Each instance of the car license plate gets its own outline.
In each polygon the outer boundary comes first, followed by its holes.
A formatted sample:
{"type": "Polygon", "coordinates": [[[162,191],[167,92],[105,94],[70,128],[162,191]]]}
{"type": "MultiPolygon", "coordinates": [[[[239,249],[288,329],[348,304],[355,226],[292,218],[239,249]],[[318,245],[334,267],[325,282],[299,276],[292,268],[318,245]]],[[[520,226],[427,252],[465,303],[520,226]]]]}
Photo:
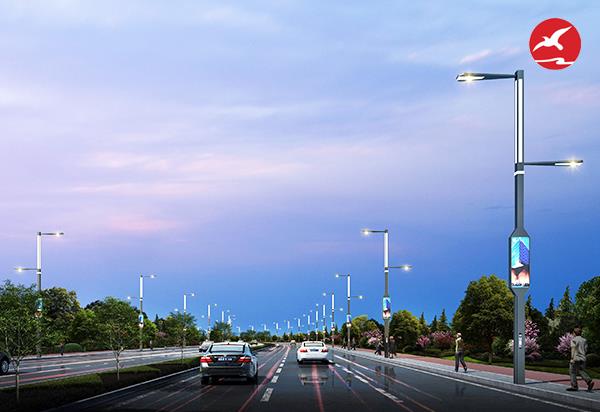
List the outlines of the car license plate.
{"type": "Polygon", "coordinates": [[[233,361],[233,358],[229,357],[220,357],[219,356],[218,361],[225,361],[223,362],[233,361]]]}
{"type": "Polygon", "coordinates": [[[310,349],[311,352],[316,352],[319,350],[317,349],[310,349]]]}

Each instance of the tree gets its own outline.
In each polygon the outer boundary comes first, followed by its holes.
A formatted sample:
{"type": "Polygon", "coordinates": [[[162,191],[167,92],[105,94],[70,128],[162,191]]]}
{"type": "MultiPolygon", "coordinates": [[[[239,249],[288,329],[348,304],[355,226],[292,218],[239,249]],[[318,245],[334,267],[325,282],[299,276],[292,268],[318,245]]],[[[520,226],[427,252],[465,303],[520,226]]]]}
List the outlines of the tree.
{"type": "Polygon", "coordinates": [[[560,301],[556,311],[556,316],[558,319],[558,328],[557,332],[560,337],[566,333],[572,332],[574,328],[578,326],[578,322],[577,317],[575,311],[575,306],[571,299],[570,294],[570,290],[569,286],[567,286],[563,295],[562,299],[560,301]]]}
{"type": "Polygon", "coordinates": [[[117,375],[117,380],[120,380],[120,356],[125,349],[134,344],[138,335],[137,316],[136,310],[127,302],[112,297],[108,297],[98,305],[94,309],[99,326],[100,337],[105,346],[112,351],[115,358],[117,375]]]}
{"type": "MultiPolygon", "coordinates": [[[[531,349],[530,353],[539,353],[540,349],[541,348],[547,351],[552,351],[553,342],[550,336],[550,329],[547,318],[533,305],[531,295],[529,295],[525,305],[526,319],[530,320],[536,327],[537,334],[535,337],[536,344],[537,346],[535,350],[531,349]]],[[[532,355],[529,360],[532,360],[536,355],[532,355]]]]}
{"type": "Polygon", "coordinates": [[[422,312],[419,319],[419,324],[420,334],[423,335],[427,335],[430,333],[424,316],[424,312],[422,312]]]}
{"type": "Polygon", "coordinates": [[[585,334],[594,350],[600,350],[600,276],[596,276],[591,279],[581,284],[576,294],[575,312],[577,317],[579,318],[584,329],[585,334]]]}
{"type": "Polygon", "coordinates": [[[554,298],[551,298],[548,306],[545,312],[545,317],[549,319],[554,319],[556,315],[555,313],[554,302],[554,298]]]}
{"type": "Polygon", "coordinates": [[[407,346],[414,346],[420,333],[419,320],[407,310],[400,310],[393,314],[390,324],[390,334],[394,336],[398,339],[398,343],[407,346]]]}
{"type": "Polygon", "coordinates": [[[445,310],[443,308],[439,319],[437,325],[437,330],[442,331],[449,331],[450,329],[447,318],[445,310]]]}
{"type": "MultiPolygon", "coordinates": [[[[233,337],[231,326],[228,322],[215,322],[210,332],[210,338],[212,341],[219,342],[229,340],[233,337]]],[[[265,340],[267,342],[270,338],[270,333],[265,340]]]]}
{"type": "Polygon", "coordinates": [[[69,336],[69,329],[77,313],[81,310],[79,302],[77,298],[76,292],[67,290],[63,288],[53,287],[53,288],[42,290],[44,320],[47,324],[48,330],[51,331],[47,336],[45,345],[52,346],[65,342],[69,336]]]}
{"type": "Polygon", "coordinates": [[[20,402],[20,366],[24,357],[36,353],[36,348],[45,333],[38,334],[39,321],[35,318],[36,308],[36,301],[39,295],[33,286],[27,287],[21,285],[15,286],[10,281],[6,281],[0,288],[0,346],[9,356],[14,366],[15,374],[16,397],[18,402],[20,402]]]}
{"type": "Polygon", "coordinates": [[[438,331],[438,324],[437,315],[435,315],[429,327],[430,332],[432,333],[438,331]]]}
{"type": "Polygon", "coordinates": [[[68,330],[68,341],[79,343],[85,350],[96,349],[100,348],[101,344],[96,340],[99,335],[99,329],[96,314],[93,310],[87,309],[80,309],[74,316],[68,330]]]}
{"type": "Polygon", "coordinates": [[[505,282],[494,275],[482,276],[479,280],[470,282],[463,298],[453,318],[453,327],[456,332],[461,332],[466,343],[487,351],[489,363],[492,363],[492,345],[495,337],[509,338],[512,332],[513,312],[513,297],[505,282]]]}

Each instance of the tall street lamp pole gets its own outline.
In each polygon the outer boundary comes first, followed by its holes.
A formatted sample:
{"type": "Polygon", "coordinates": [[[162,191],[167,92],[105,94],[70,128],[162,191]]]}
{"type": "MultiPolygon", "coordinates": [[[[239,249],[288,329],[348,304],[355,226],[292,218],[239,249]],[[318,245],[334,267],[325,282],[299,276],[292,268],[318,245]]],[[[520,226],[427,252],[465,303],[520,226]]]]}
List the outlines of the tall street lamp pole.
{"type": "MultiPolygon", "coordinates": [[[[335,296],[334,291],[330,292],[331,298],[331,327],[332,347],[335,347],[335,342],[333,336],[335,329],[335,296]]],[[[323,297],[327,296],[327,292],[323,292],[323,297]]]]}
{"type": "Polygon", "coordinates": [[[562,166],[575,167],[582,164],[583,160],[568,160],[541,162],[525,162],[524,149],[524,70],[518,70],[513,74],[475,73],[462,73],[457,76],[456,80],[460,82],[468,82],[486,80],[509,79],[514,80],[515,111],[514,162],[514,193],[515,215],[514,229],[509,238],[509,285],[514,297],[513,356],[513,381],[517,384],[525,384],[525,297],[530,286],[530,238],[524,226],[524,184],[525,166],[562,166]]]}
{"type": "Polygon", "coordinates": [[[37,325],[37,342],[36,347],[37,357],[41,358],[41,327],[40,322],[42,315],[43,308],[42,289],[42,237],[47,236],[60,237],[64,235],[64,232],[60,231],[61,232],[37,232],[36,237],[36,268],[27,268],[17,267],[16,269],[18,273],[27,270],[35,270],[37,277],[37,284],[38,298],[36,302],[36,311],[35,315],[38,320],[37,325]]]}
{"type": "Polygon", "coordinates": [[[354,298],[363,299],[363,295],[359,295],[353,296],[351,294],[351,274],[335,274],[336,278],[346,277],[347,281],[347,313],[346,317],[347,337],[347,345],[349,351],[351,347],[351,326],[352,328],[351,319],[351,299],[354,298]]]}
{"type": "Polygon", "coordinates": [[[143,307],[143,286],[144,278],[154,279],[157,276],[153,275],[146,275],[140,274],[139,281],[139,313],[138,317],[139,335],[139,350],[143,352],[143,330],[144,326],[143,307]]]}
{"type": "Polygon", "coordinates": [[[187,302],[187,298],[188,296],[192,297],[196,296],[194,292],[183,293],[183,316],[182,320],[183,322],[183,336],[182,343],[183,341],[182,352],[182,358],[183,356],[183,351],[186,345],[186,328],[187,302]]]}

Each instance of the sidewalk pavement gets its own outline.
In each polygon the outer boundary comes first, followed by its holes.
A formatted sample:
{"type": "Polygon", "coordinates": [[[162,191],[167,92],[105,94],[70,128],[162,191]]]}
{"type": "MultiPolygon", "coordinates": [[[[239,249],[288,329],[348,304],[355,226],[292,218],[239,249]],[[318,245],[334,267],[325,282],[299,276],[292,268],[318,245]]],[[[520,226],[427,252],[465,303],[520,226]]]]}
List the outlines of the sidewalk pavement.
{"type": "Polygon", "coordinates": [[[350,351],[343,349],[338,349],[346,353],[391,364],[409,367],[450,377],[527,395],[535,396],[539,398],[548,399],[570,405],[596,410],[600,410],[600,381],[595,379],[595,387],[592,393],[586,392],[587,384],[579,379],[580,390],[576,392],[565,391],[570,385],[570,379],[568,375],[526,370],[526,384],[520,385],[513,384],[513,369],[501,366],[478,364],[467,364],[469,372],[465,373],[460,367],[459,372],[455,372],[454,361],[445,359],[404,354],[392,359],[386,359],[382,356],[374,354],[374,350],[360,349],[350,351]]]}

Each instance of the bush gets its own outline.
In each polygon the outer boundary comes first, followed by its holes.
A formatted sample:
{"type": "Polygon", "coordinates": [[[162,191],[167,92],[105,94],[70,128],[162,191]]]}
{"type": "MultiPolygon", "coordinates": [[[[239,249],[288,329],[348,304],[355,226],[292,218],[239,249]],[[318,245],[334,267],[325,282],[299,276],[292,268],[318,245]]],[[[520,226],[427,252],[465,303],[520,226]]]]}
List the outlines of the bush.
{"type": "Polygon", "coordinates": [[[77,343],[66,343],[64,347],[64,352],[67,353],[79,352],[83,352],[83,349],[81,345],[77,343]]]}
{"type": "Polygon", "coordinates": [[[587,366],[592,367],[599,367],[600,365],[600,355],[593,353],[587,355],[587,363],[586,361],[587,366]]]}
{"type": "Polygon", "coordinates": [[[407,353],[412,353],[416,351],[416,347],[413,345],[407,345],[403,348],[402,352],[407,353]]]}
{"type": "Polygon", "coordinates": [[[442,350],[438,348],[427,348],[425,351],[425,353],[431,356],[438,357],[442,356],[441,355],[442,350]]]}

